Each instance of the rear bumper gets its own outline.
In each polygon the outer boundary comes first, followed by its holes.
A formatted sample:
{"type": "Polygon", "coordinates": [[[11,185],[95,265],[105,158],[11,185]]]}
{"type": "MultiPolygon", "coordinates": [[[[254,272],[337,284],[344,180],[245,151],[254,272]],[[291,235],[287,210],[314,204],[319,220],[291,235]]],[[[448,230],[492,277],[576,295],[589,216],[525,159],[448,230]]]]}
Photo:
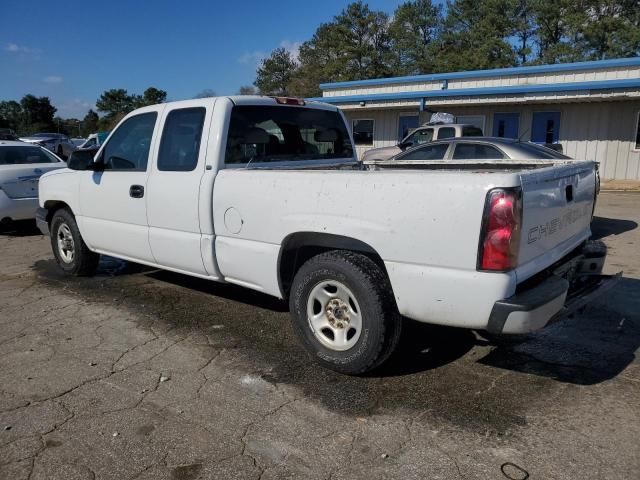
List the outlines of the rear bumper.
{"type": "Polygon", "coordinates": [[[487,332],[494,334],[519,334],[528,333],[542,328],[552,321],[558,320],[575,312],[615,285],[621,277],[622,272],[612,276],[600,274],[606,253],[600,246],[589,243],[583,250],[582,254],[567,261],[554,269],[553,274],[541,282],[522,290],[509,298],[495,302],[488,321],[487,332]]]}
{"type": "Polygon", "coordinates": [[[39,229],[43,235],[48,236],[50,235],[49,229],[49,225],[47,219],[48,214],[48,210],[40,207],[37,207],[35,214],[36,224],[39,229]]]}

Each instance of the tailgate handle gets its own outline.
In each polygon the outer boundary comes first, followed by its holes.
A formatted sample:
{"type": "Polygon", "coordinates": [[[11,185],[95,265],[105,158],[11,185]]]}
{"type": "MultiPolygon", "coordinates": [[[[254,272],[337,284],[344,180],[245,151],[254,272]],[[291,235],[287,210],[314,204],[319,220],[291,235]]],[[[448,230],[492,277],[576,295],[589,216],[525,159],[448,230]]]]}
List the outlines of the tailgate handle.
{"type": "Polygon", "coordinates": [[[565,188],[566,201],[569,202],[573,201],[573,185],[567,185],[565,188]]]}

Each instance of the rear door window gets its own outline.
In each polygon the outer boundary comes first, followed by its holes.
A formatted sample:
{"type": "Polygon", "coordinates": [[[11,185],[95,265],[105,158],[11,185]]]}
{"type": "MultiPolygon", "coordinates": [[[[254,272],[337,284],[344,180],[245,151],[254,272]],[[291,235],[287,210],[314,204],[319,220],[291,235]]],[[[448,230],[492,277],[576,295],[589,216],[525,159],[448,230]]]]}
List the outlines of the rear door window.
{"type": "Polygon", "coordinates": [[[449,143],[439,143],[441,144],[430,145],[416,148],[404,154],[397,157],[397,160],[429,160],[433,161],[438,160],[443,160],[449,146],[449,143]]]}
{"type": "Polygon", "coordinates": [[[455,128],[451,127],[443,127],[438,130],[438,139],[442,139],[451,138],[455,137],[455,128]]]}
{"type": "Polygon", "coordinates": [[[203,126],[206,112],[205,108],[197,107],[172,110],[166,118],[162,136],[158,158],[158,171],[193,171],[197,165],[203,126]]]}
{"type": "Polygon", "coordinates": [[[339,112],[301,107],[273,106],[249,106],[242,105],[233,107],[229,128],[225,157],[225,164],[246,164],[250,163],[340,159],[353,158],[353,149],[346,126],[339,112]]]}
{"type": "Polygon", "coordinates": [[[453,160],[476,160],[497,159],[501,159],[505,158],[501,151],[496,148],[486,144],[464,143],[458,143],[455,147],[453,154],[453,160]]]}

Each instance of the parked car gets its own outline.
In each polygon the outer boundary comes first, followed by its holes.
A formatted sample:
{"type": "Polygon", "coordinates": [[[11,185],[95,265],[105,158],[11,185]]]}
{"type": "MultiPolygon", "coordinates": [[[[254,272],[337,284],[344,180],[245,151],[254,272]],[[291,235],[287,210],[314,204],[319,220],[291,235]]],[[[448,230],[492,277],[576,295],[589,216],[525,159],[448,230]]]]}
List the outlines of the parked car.
{"type": "Polygon", "coordinates": [[[30,136],[20,138],[21,141],[39,145],[57,154],[59,158],[66,159],[74,151],[76,147],[66,135],[57,133],[37,133],[30,136]]]}
{"type": "Polygon", "coordinates": [[[38,182],[41,175],[49,171],[62,168],[66,166],[64,162],[52,153],[42,147],[22,142],[12,141],[0,141],[0,226],[15,220],[33,219],[38,205],[38,182]]]}
{"type": "Polygon", "coordinates": [[[90,134],[86,140],[77,148],[83,148],[98,147],[102,145],[108,136],[109,132],[97,132],[99,133],[90,134]]]}
{"type": "Polygon", "coordinates": [[[417,128],[396,145],[368,150],[363,154],[361,160],[365,162],[375,160],[386,160],[408,149],[424,143],[442,139],[459,137],[476,136],[483,136],[483,130],[471,124],[433,123],[427,123],[421,127],[417,128]]]}
{"type": "Polygon", "coordinates": [[[486,160],[571,160],[571,158],[555,150],[534,143],[499,137],[474,137],[470,138],[462,137],[425,143],[406,150],[385,161],[370,161],[365,163],[378,164],[383,164],[391,162],[397,162],[418,164],[422,162],[453,161],[470,161],[474,162],[486,160]]]}
{"type": "Polygon", "coordinates": [[[375,172],[362,168],[356,158],[343,114],[335,106],[296,99],[242,96],[198,99],[144,107],[127,114],[94,157],[71,157],[67,169],[48,173],[42,178],[37,222],[43,233],[50,233],[53,252],[61,271],[75,275],[93,275],[101,253],[210,280],[235,284],[288,300],[295,328],[304,346],[320,364],[346,374],[361,374],[380,366],[396,348],[404,316],[423,322],[485,330],[495,334],[527,333],[543,327],[555,316],[570,312],[613,282],[599,275],[607,251],[587,242],[595,196],[595,162],[558,159],[544,164],[534,160],[510,165],[501,160],[500,170],[479,174],[459,168],[411,171],[391,168],[375,172]]]}
{"type": "Polygon", "coordinates": [[[0,140],[11,141],[16,141],[19,139],[18,138],[15,133],[12,129],[4,128],[0,128],[0,140]]]}

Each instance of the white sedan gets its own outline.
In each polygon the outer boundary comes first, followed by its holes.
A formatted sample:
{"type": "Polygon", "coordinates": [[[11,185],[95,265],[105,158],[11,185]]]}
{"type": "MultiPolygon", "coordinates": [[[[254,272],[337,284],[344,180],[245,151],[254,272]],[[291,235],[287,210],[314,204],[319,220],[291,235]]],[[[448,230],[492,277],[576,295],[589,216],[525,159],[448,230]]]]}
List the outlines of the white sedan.
{"type": "Polygon", "coordinates": [[[48,171],[66,167],[66,163],[45,148],[31,144],[15,141],[0,141],[0,226],[7,224],[12,221],[17,220],[33,219],[38,205],[38,185],[40,176],[48,171]]]}

